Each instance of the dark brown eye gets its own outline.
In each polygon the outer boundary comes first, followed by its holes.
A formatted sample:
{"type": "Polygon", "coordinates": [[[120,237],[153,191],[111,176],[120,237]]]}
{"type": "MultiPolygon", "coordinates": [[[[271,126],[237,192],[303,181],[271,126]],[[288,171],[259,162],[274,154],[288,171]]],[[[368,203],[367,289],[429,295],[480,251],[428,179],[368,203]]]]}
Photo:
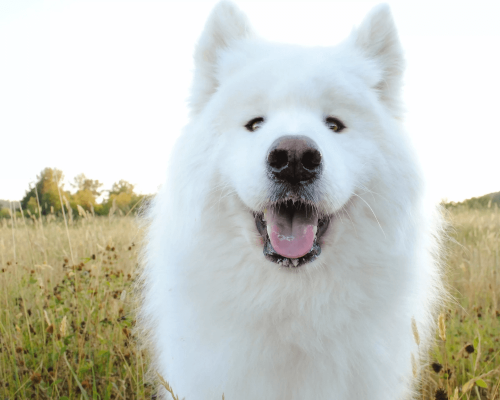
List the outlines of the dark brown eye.
{"type": "Polygon", "coordinates": [[[326,124],[329,129],[335,132],[340,133],[344,128],[345,130],[345,125],[339,120],[337,118],[331,117],[327,117],[325,121],[326,124]]]}
{"type": "Polygon", "coordinates": [[[249,121],[245,126],[245,128],[251,132],[252,132],[260,128],[262,125],[264,121],[264,118],[262,117],[258,117],[249,121]]]}

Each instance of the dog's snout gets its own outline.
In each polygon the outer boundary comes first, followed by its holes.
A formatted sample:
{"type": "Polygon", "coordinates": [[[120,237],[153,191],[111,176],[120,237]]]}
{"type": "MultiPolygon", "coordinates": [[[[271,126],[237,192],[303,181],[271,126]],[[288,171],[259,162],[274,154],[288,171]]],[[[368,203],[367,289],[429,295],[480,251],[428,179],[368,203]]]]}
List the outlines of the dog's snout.
{"type": "Polygon", "coordinates": [[[309,183],[316,179],[320,175],[322,164],[322,156],[316,143],[310,138],[306,136],[282,136],[275,141],[271,146],[268,154],[267,161],[269,171],[277,180],[286,182],[293,185],[309,183]]]}

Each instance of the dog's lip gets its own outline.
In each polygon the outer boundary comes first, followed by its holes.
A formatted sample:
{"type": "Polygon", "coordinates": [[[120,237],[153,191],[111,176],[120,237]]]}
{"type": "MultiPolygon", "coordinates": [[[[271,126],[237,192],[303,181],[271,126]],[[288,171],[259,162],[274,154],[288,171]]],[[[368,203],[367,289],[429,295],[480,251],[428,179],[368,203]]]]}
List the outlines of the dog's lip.
{"type": "Polygon", "coordinates": [[[277,253],[272,246],[267,230],[267,225],[264,219],[264,211],[253,211],[252,213],[254,217],[257,229],[264,241],[263,244],[263,251],[265,258],[284,267],[296,268],[313,261],[321,254],[321,244],[319,240],[326,231],[332,217],[331,215],[322,215],[318,220],[318,225],[315,239],[311,250],[306,254],[301,257],[294,259],[287,258],[277,253]]]}

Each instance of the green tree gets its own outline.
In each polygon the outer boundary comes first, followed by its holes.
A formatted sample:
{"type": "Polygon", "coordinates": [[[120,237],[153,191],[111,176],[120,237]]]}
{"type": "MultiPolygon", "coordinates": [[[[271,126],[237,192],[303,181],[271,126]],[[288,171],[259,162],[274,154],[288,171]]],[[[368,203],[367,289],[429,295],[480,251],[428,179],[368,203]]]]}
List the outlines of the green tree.
{"type": "Polygon", "coordinates": [[[110,196],[113,195],[118,195],[122,193],[124,193],[128,194],[132,196],[135,195],[134,190],[135,185],[132,184],[124,180],[119,180],[121,181],[116,182],[112,185],[112,189],[110,191],[110,196]]]}
{"type": "Polygon", "coordinates": [[[88,179],[83,173],[78,175],[74,178],[74,182],[70,185],[77,189],[76,193],[72,195],[70,203],[73,209],[75,209],[78,204],[89,212],[93,206],[95,209],[97,197],[103,192],[98,189],[103,185],[97,180],[88,179]]]}
{"type": "Polygon", "coordinates": [[[83,173],[78,175],[74,178],[74,183],[70,185],[75,188],[76,188],[77,192],[82,191],[88,191],[92,193],[96,197],[100,196],[101,192],[103,192],[98,190],[103,184],[98,181],[100,180],[96,180],[88,179],[83,173]]]}
{"type": "Polygon", "coordinates": [[[114,183],[110,191],[107,199],[103,203],[96,206],[95,209],[96,213],[102,215],[109,215],[110,211],[114,212],[118,210],[125,214],[136,208],[138,204],[144,197],[143,195],[139,195],[134,192],[134,185],[124,180],[119,181],[114,183]]]}
{"type": "Polygon", "coordinates": [[[30,214],[38,214],[38,205],[35,197],[31,197],[28,202],[26,208],[23,207],[23,209],[28,210],[32,213],[30,214]]]}
{"type": "Polygon", "coordinates": [[[0,219],[2,218],[6,218],[10,217],[10,214],[7,208],[4,208],[3,203],[3,201],[0,201],[0,219]]]}
{"type": "Polygon", "coordinates": [[[60,185],[62,195],[69,199],[70,197],[69,192],[65,192],[63,189],[64,184],[62,182],[64,176],[62,171],[55,168],[46,168],[37,176],[37,180],[36,182],[25,195],[21,202],[23,209],[30,209],[30,212],[34,213],[38,213],[38,205],[35,208],[37,192],[43,216],[51,212],[51,207],[58,213],[61,209],[60,198],[59,196],[58,185],[60,185]]]}

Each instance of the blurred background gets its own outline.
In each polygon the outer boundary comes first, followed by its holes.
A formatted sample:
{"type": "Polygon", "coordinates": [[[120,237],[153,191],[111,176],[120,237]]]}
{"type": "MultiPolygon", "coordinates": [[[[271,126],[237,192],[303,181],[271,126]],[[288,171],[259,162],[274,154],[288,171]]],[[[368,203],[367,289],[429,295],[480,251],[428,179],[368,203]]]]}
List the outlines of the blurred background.
{"type": "MultiPolygon", "coordinates": [[[[165,178],[166,163],[173,144],[187,121],[186,103],[193,69],[192,57],[194,46],[215,1],[159,1],[141,0],[119,1],[0,1],[0,200],[21,200],[45,167],[56,168],[64,172],[65,190],[75,190],[75,177],[82,173],[90,180],[99,180],[101,192],[122,180],[133,185],[135,193],[154,194],[165,178]]],[[[389,1],[406,53],[408,63],[404,96],[408,110],[407,125],[430,179],[432,196],[438,201],[444,199],[456,201],[500,190],[497,167],[500,130],[497,117],[500,88],[500,23],[500,1],[456,1],[389,1]]],[[[348,35],[351,30],[378,1],[250,1],[238,0],[237,4],[248,14],[257,32],[271,40],[309,45],[334,45],[348,35]]]]}

